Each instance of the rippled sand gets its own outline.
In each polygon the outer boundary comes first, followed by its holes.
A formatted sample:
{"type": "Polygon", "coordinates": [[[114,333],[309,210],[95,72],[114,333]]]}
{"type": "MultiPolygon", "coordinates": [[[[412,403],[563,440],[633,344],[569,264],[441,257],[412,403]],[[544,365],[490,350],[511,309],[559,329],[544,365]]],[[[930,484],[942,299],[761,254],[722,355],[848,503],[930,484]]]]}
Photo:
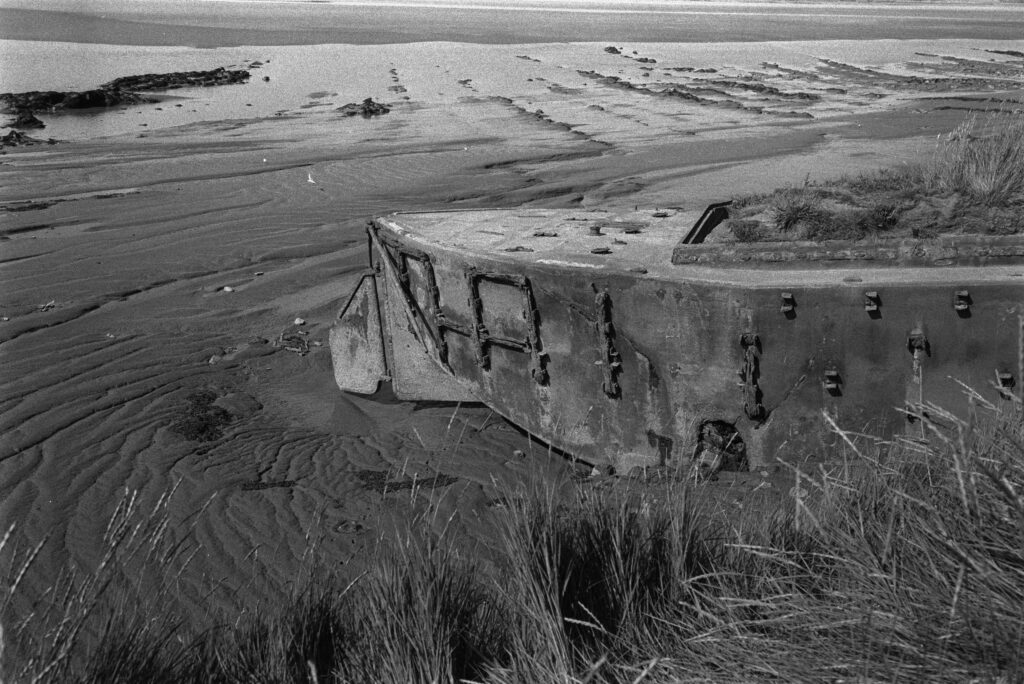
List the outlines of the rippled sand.
{"type": "MultiPolygon", "coordinates": [[[[64,567],[88,567],[98,561],[105,524],[122,490],[138,490],[148,503],[177,486],[171,509],[177,523],[194,518],[197,554],[181,584],[182,604],[204,615],[211,605],[245,605],[272,598],[296,572],[309,533],[321,534],[324,559],[355,573],[381,537],[430,500],[440,507],[432,525],[456,524],[487,545],[486,511],[501,495],[495,484],[533,472],[564,473],[572,467],[480,406],[417,404],[344,395],[333,386],[326,332],[365,264],[364,222],[374,214],[404,209],[488,206],[687,206],[814,177],[887,165],[919,156],[974,108],[1021,108],[1024,66],[1019,58],[980,50],[1024,46],[974,41],[694,45],[624,45],[620,56],[604,51],[605,44],[475,46],[446,43],[179,51],[187,68],[266,61],[247,86],[172,93],[176,100],[103,114],[102,137],[91,137],[87,118],[65,124],[51,117],[43,137],[63,131],[76,142],[7,149],[0,159],[0,365],[0,534],[13,524],[16,552],[48,539],[15,604],[27,610],[64,567]],[[197,391],[210,391],[232,420],[210,441],[190,440],[177,429],[197,391]],[[341,117],[333,109],[369,96],[392,105],[391,114],[370,120],[341,117]],[[301,329],[310,345],[302,356],[275,342],[301,329]],[[950,57],[1005,65],[1002,75],[950,57]],[[663,95],[672,86],[707,101],[663,95]],[[935,87],[912,76],[948,80],[935,87]]],[[[140,71],[109,56],[110,77],[140,71]]]]}

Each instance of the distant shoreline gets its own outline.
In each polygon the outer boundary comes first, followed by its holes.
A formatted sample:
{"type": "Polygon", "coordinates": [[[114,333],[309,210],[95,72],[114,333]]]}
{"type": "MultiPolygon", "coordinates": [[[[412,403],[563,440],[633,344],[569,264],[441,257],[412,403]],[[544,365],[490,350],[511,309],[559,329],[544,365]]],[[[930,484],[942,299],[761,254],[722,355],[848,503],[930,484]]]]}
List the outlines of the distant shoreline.
{"type": "Polygon", "coordinates": [[[565,8],[531,5],[509,9],[498,0],[480,8],[448,3],[403,3],[383,6],[354,2],[298,0],[198,0],[185,6],[166,0],[127,6],[107,0],[98,0],[83,11],[80,3],[54,0],[41,9],[20,0],[0,0],[0,35],[2,39],[133,45],[211,47],[323,44],[385,44],[445,41],[484,44],[587,42],[765,42],[807,40],[932,39],[974,38],[1019,41],[1024,34],[1024,4],[905,4],[842,2],[827,5],[811,2],[722,3],[711,0],[675,4],[647,3],[626,9],[618,0],[593,6],[565,8]]]}

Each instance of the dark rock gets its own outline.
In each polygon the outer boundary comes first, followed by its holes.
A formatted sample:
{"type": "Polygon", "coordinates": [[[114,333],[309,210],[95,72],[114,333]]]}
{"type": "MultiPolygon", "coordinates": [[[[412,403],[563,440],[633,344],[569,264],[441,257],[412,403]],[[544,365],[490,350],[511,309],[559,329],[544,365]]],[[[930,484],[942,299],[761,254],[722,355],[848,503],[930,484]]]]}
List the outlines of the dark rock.
{"type": "Polygon", "coordinates": [[[0,148],[9,147],[29,146],[46,142],[53,145],[56,141],[52,139],[48,141],[43,141],[29,136],[16,130],[13,130],[0,138],[0,148]]]}
{"type": "Polygon", "coordinates": [[[268,76],[263,76],[263,80],[264,82],[268,82],[270,81],[270,77],[268,76]]]}
{"type": "Polygon", "coordinates": [[[122,77],[102,85],[100,89],[111,90],[147,91],[173,89],[184,87],[206,87],[242,83],[250,78],[249,72],[245,70],[228,70],[222,67],[206,71],[173,72],[164,74],[147,74],[122,77]]]}
{"type": "Polygon", "coordinates": [[[140,93],[148,91],[174,89],[184,87],[201,87],[239,83],[249,79],[249,72],[244,70],[227,70],[221,67],[210,71],[175,72],[164,74],[148,74],[122,77],[102,85],[98,88],[77,92],[39,91],[0,94],[0,111],[11,113],[46,111],[57,113],[64,110],[111,107],[155,102],[156,100],[140,93]]]}
{"type": "Polygon", "coordinates": [[[360,115],[365,118],[369,118],[389,113],[391,109],[382,104],[374,102],[371,98],[367,98],[361,103],[349,103],[335,110],[347,116],[353,116],[360,115]]]}
{"type": "Polygon", "coordinates": [[[609,46],[604,48],[604,52],[611,54],[621,54],[621,51],[617,48],[613,46],[609,46]]]}
{"type": "Polygon", "coordinates": [[[31,111],[18,111],[16,118],[10,121],[5,126],[16,129],[41,129],[45,127],[45,124],[35,116],[31,111]]]}

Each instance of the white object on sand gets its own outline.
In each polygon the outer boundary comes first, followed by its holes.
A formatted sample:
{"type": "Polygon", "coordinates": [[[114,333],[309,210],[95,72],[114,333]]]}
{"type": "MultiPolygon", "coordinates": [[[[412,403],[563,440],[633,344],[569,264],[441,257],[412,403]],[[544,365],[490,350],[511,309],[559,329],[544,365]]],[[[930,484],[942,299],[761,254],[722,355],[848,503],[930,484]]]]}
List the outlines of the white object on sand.
{"type": "Polygon", "coordinates": [[[230,286],[223,286],[225,287],[221,287],[222,291],[230,293],[230,292],[234,292],[234,288],[230,286]]]}
{"type": "Polygon", "coordinates": [[[296,318],[294,321],[294,325],[300,326],[305,324],[305,320],[301,318],[296,318]]]}
{"type": "Polygon", "coordinates": [[[314,181],[311,175],[311,173],[308,173],[307,176],[307,182],[312,184],[316,184],[316,181],[314,181]]]}

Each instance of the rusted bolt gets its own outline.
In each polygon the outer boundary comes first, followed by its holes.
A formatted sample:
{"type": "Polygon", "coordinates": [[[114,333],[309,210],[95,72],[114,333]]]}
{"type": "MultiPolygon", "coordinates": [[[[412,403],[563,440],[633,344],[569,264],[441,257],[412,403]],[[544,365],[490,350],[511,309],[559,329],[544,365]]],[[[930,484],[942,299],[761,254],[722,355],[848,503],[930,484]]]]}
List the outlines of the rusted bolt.
{"type": "Polygon", "coordinates": [[[953,303],[955,311],[960,312],[965,312],[969,311],[971,303],[971,298],[967,289],[963,290],[959,290],[954,293],[954,298],[953,303]]]}
{"type": "Polygon", "coordinates": [[[824,378],[823,383],[824,387],[830,394],[835,395],[841,394],[842,379],[837,369],[827,369],[824,373],[824,378]]]}
{"type": "Polygon", "coordinates": [[[917,355],[918,352],[928,353],[929,343],[922,329],[918,328],[914,328],[910,333],[908,337],[907,344],[908,351],[912,354],[917,355]]]}
{"type": "Polygon", "coordinates": [[[877,312],[880,306],[880,298],[877,291],[868,291],[864,293],[864,308],[869,314],[877,312]]]}
{"type": "Polygon", "coordinates": [[[795,299],[793,294],[789,292],[781,292],[781,312],[787,314],[793,313],[796,305],[795,299]]]}
{"type": "Polygon", "coordinates": [[[1004,399],[1010,399],[1012,396],[1012,390],[1016,384],[1013,375],[1009,372],[997,372],[997,385],[1000,393],[1004,399]]]}

